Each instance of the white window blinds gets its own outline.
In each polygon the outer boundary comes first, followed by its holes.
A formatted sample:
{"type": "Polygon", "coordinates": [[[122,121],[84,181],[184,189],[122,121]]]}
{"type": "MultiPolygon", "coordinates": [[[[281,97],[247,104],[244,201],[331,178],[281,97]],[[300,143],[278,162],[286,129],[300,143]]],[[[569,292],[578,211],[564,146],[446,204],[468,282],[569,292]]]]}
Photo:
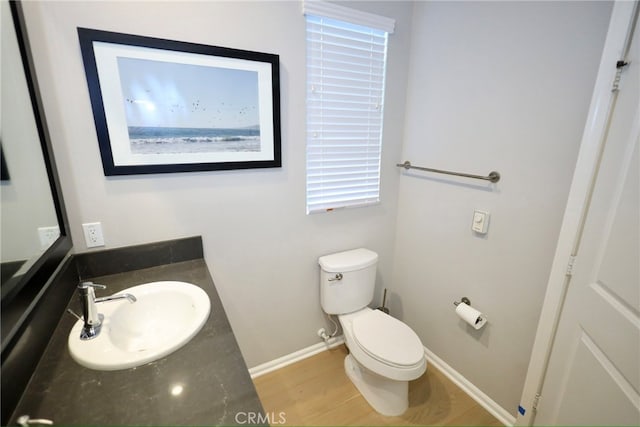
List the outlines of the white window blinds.
{"type": "Polygon", "coordinates": [[[344,207],[360,206],[379,202],[380,165],[387,41],[387,31],[312,14],[306,9],[307,59],[307,213],[326,211],[344,207]]]}

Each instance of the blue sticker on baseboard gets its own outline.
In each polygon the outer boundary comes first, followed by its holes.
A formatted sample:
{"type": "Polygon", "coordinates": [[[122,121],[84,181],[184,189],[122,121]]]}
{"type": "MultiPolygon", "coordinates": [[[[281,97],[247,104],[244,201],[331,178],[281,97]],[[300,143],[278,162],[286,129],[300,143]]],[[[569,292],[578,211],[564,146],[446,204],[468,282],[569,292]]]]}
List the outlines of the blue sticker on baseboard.
{"type": "Polygon", "coordinates": [[[526,411],[520,404],[518,407],[518,412],[522,415],[524,415],[526,411]]]}

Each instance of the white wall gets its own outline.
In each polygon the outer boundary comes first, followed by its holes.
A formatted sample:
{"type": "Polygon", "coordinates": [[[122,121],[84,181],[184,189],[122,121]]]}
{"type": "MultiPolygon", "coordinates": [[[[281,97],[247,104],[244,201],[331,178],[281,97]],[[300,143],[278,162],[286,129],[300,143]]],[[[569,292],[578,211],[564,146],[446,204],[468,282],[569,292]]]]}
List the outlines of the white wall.
{"type": "Polygon", "coordinates": [[[418,2],[414,13],[403,158],[417,165],[482,174],[496,169],[503,177],[497,185],[425,173],[402,176],[399,188],[397,233],[391,309],[415,329],[427,347],[509,412],[515,415],[524,380],[540,310],[608,22],[611,4],[592,2],[418,2]],[[477,332],[456,317],[452,303],[465,296],[490,319],[485,329],[477,332]],[[475,236],[470,229],[474,207],[491,213],[488,236],[475,236]]]}
{"type": "Polygon", "coordinates": [[[318,342],[315,331],[326,324],[319,303],[317,256],[364,245],[380,253],[379,288],[391,277],[398,177],[394,163],[400,156],[402,138],[411,11],[411,3],[372,2],[352,4],[357,8],[398,19],[396,33],[390,37],[390,45],[382,176],[382,202],[379,206],[308,216],[305,212],[305,26],[300,2],[77,2],[25,2],[24,6],[39,73],[76,251],[85,252],[81,223],[102,221],[107,248],[202,234],[205,257],[248,365],[254,366],[318,342]],[[277,169],[173,174],[106,178],[103,173],[76,30],[77,26],[279,54],[281,73],[283,168],[277,169]]]}
{"type": "Polygon", "coordinates": [[[364,245],[381,254],[377,296],[384,285],[392,290],[391,310],[417,330],[425,345],[510,412],[515,413],[527,364],[609,15],[609,4],[594,2],[416,2],[344,2],[354,7],[398,19],[396,32],[390,40],[382,179],[382,205],[311,216],[304,215],[305,92],[304,25],[299,2],[28,2],[24,4],[77,252],[85,252],[80,223],[102,221],[108,248],[199,234],[204,238],[205,256],[249,367],[316,343],[315,329],[326,325],[319,306],[316,257],[330,252],[364,245]],[[281,67],[283,165],[282,169],[211,172],[104,178],[76,33],[78,26],[280,54],[281,67]],[[395,163],[403,158],[424,166],[480,173],[498,170],[504,178],[496,185],[421,173],[400,177],[395,163]],[[465,295],[489,317],[490,324],[477,334],[455,318],[452,302],[465,295]],[[469,230],[474,207],[492,212],[488,237],[477,237],[469,230]]]}

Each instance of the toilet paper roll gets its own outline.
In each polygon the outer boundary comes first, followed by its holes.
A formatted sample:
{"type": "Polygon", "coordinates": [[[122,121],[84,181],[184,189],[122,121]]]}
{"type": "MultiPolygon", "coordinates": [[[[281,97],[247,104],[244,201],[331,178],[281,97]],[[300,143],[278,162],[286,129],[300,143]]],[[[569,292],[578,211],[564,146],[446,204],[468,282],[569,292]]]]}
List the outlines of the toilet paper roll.
{"type": "Polygon", "coordinates": [[[486,317],[480,312],[466,303],[459,303],[456,308],[456,314],[466,322],[477,330],[484,326],[487,321],[486,317]]]}

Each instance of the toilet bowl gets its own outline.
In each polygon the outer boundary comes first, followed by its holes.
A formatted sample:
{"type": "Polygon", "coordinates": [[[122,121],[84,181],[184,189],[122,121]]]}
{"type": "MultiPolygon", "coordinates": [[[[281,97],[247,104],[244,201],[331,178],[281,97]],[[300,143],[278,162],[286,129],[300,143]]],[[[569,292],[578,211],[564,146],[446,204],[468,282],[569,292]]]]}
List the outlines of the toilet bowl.
{"type": "Polygon", "coordinates": [[[401,415],[408,407],[408,381],[419,378],[425,371],[427,365],[423,346],[414,331],[402,322],[378,310],[366,308],[357,312],[338,316],[344,333],[345,341],[350,353],[345,359],[345,370],[347,375],[370,405],[379,413],[389,416],[401,415]]]}
{"type": "Polygon", "coordinates": [[[325,312],[337,315],[342,328],[349,353],[344,362],[346,374],[372,408],[383,415],[394,416],[401,415],[408,407],[408,381],[416,379],[425,372],[427,364],[423,346],[418,336],[409,326],[379,310],[373,310],[367,306],[372,300],[377,260],[377,253],[365,249],[358,249],[320,257],[319,262],[321,269],[321,303],[325,312]]]}

